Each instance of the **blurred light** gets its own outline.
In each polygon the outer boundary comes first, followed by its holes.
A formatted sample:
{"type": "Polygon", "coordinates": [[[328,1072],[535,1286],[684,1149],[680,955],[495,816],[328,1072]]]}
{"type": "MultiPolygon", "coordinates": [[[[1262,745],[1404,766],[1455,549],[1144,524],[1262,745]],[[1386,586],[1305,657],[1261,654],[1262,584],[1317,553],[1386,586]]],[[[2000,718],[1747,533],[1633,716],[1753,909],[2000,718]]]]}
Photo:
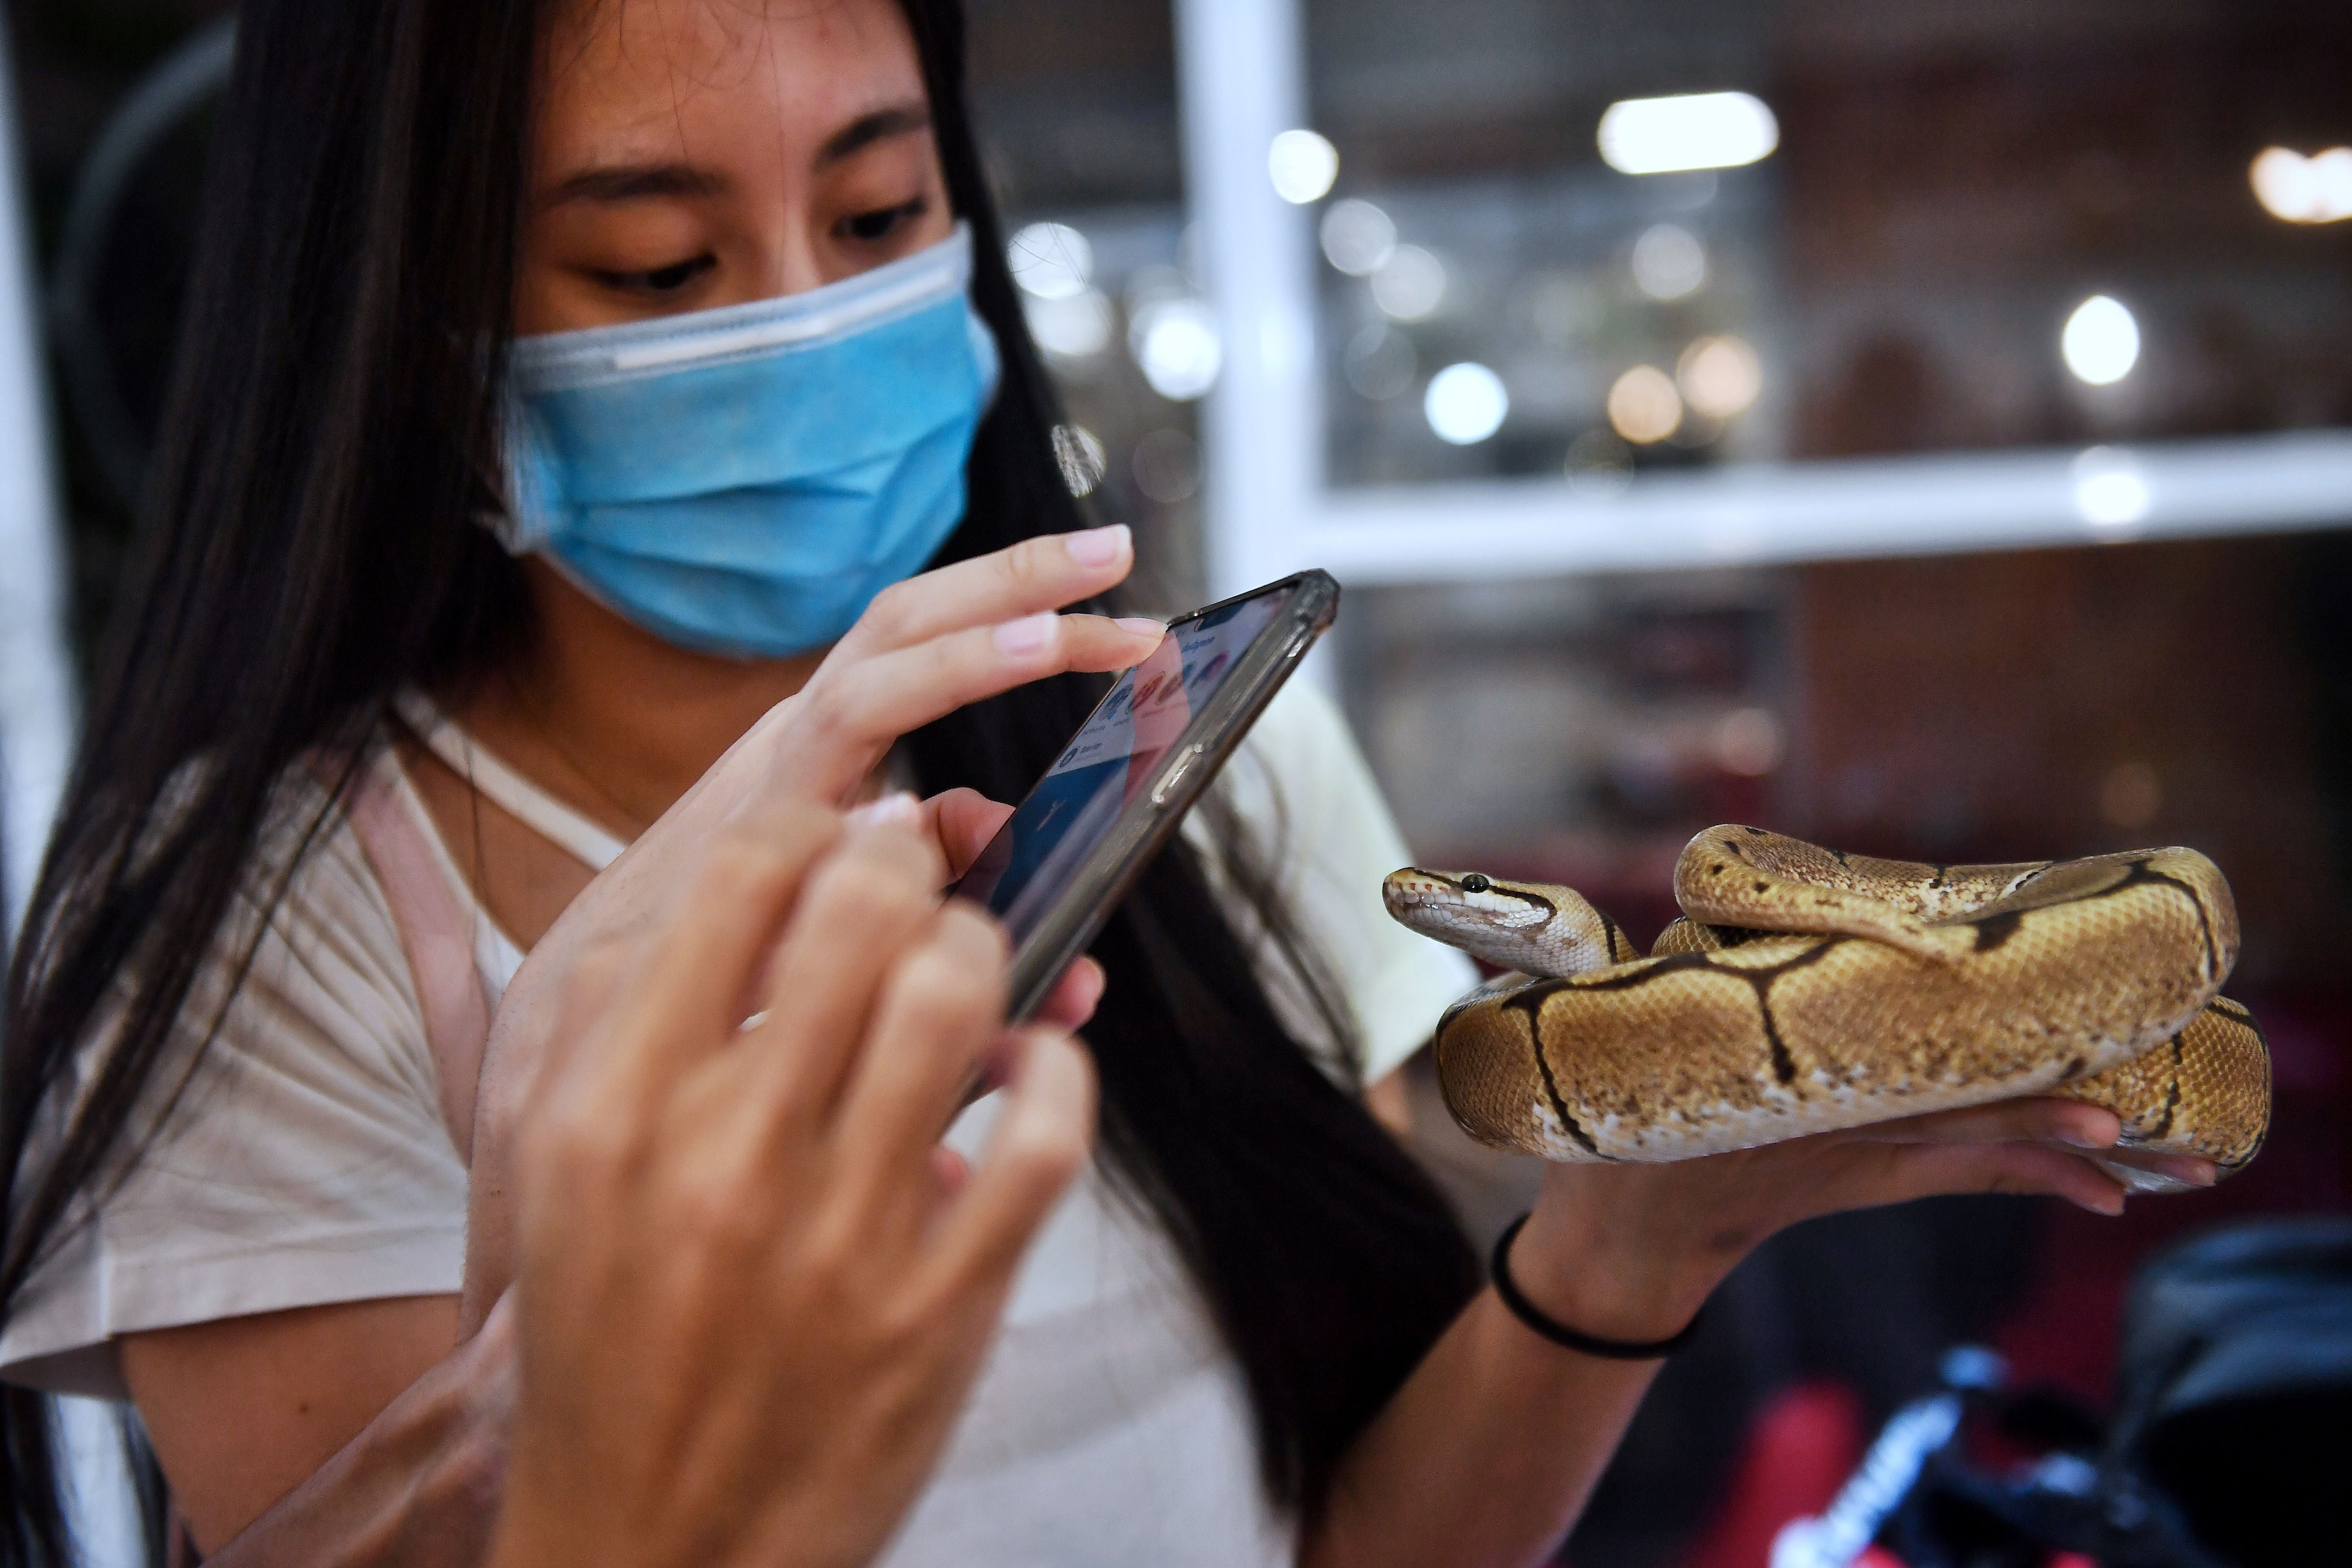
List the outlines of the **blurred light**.
{"type": "Polygon", "coordinates": [[[1780,728],[1771,713],[1762,709],[1752,708],[1735,710],[1725,718],[1717,729],[1714,744],[1717,761],[1727,773],[1754,778],[1769,773],[1780,763],[1784,751],[1780,728]]]}
{"type": "Polygon", "coordinates": [[[1658,224],[1644,231],[1636,241],[1632,253],[1632,270],[1635,282],[1644,294],[1663,301],[1682,299],[1696,291],[1705,281],[1706,271],[1706,254],[1698,240],[1685,229],[1672,224],[1658,224]]]}
{"type": "Polygon", "coordinates": [[[1769,154],[1778,146],[1778,122],[1765,103],[1745,92],[1721,92],[1623,100],[1612,104],[1601,116],[1597,140],[1603,161],[1622,174],[1643,174],[1738,166],[1752,163],[1769,154]]]}
{"type": "Polygon", "coordinates": [[[1310,130],[1296,129],[1278,133],[1271,142],[1268,154],[1268,171],[1276,193],[1286,201],[1302,205],[1316,201],[1330,191],[1339,164],[1337,151],[1328,140],[1310,130]]]}
{"type": "Polygon", "coordinates": [[[2152,824],[2163,805],[2160,782],[2153,767],[2143,762],[2128,762],[2110,770],[2100,787],[2099,803],[2101,814],[2113,826],[2134,832],[2152,824]]]}
{"type": "Polygon", "coordinates": [[[1752,405],[1761,390],[1761,366],[1756,350],[1736,335],[1703,337],[1687,346],[1678,363],[1677,379],[1683,396],[1693,410],[1710,419],[1727,420],[1752,405]]]}
{"type": "Polygon", "coordinates": [[[1200,292],[1183,272],[1177,268],[1162,264],[1151,264],[1138,268],[1129,275],[1124,292],[1125,307],[1130,319],[1157,303],[1169,299],[1192,297],[1200,292]]]}
{"type": "Polygon", "coordinates": [[[1387,264],[1395,249],[1397,236],[1393,222],[1384,211],[1369,202],[1351,198],[1334,203],[1325,213],[1319,227],[1320,245],[1327,258],[1336,269],[1352,276],[1370,276],[1387,264]]]}
{"type": "Polygon", "coordinates": [[[1349,343],[1342,361],[1343,373],[1351,387],[1360,395],[1373,401],[1385,401],[1402,394],[1410,388],[1418,370],[1417,355],[1409,337],[1385,325],[1375,323],[1361,329],[1349,343]]]}
{"type": "Polygon", "coordinates": [[[1620,437],[1635,445],[1653,444],[1669,437],[1682,423],[1683,405],[1673,380],[1664,371],[1643,363],[1623,373],[1611,387],[1605,405],[1610,423],[1620,437]]]}
{"type": "Polygon", "coordinates": [[[1043,222],[1027,225],[1014,233],[1007,246],[1007,262],[1016,282],[1027,292],[1041,299],[1058,300],[1075,296],[1087,288],[1091,279],[1094,260],[1091,244],[1080,231],[1061,223],[1043,222]]]}
{"type": "Polygon", "coordinates": [[[2070,467],[2076,513],[2095,531],[2127,538],[2148,515],[2152,503],[2152,492],[2138,461],[2128,452],[2103,446],[2088,448],[2076,457],[2070,467]]]}
{"type": "Polygon", "coordinates": [[[1418,321],[1432,314],[1443,300],[1447,281],[1444,267],[1433,254],[1414,245],[1396,246],[1385,265],[1370,278],[1370,289],[1376,304],[1390,317],[1402,321],[1418,321]]]}
{"type": "Polygon", "coordinates": [[[2100,294],[2084,301],[2069,317],[2062,332],[2061,352],[2068,369],[2081,381],[2095,385],[2107,385],[2118,381],[2130,372],[2139,356],[2140,334],[2133,313],[2119,301],[2100,294]]]}
{"type": "Polygon", "coordinates": [[[2287,148],[2268,147],[2254,159],[2250,169],[2251,184],[2261,205],[2274,216],[2295,224],[2323,224],[2352,217],[2352,148],[2337,147],[2306,157],[2287,148]]]}
{"type": "Polygon", "coordinates": [[[1215,382],[1222,363],[1222,344],[1213,313],[1204,302],[1192,298],[1171,298],[1152,302],[1131,317],[1129,334],[1129,347],[1147,382],[1158,395],[1174,401],[1189,401],[1203,395],[1215,382]]]}
{"type": "Polygon", "coordinates": [[[1131,462],[1137,486],[1148,498],[1162,504],[1174,504],[1191,497],[1200,487],[1200,465],[1197,443],[1188,434],[1171,427],[1150,431],[1138,444],[1131,462]]]}
{"type": "Polygon", "coordinates": [[[1592,286],[1580,276],[1562,273],[1537,279],[1525,297],[1528,314],[1538,340],[1548,347],[1564,348],[1575,345],[1601,323],[1604,311],[1592,286]]]}
{"type": "Polygon", "coordinates": [[[1032,297],[1023,302],[1024,317],[1033,339],[1050,354],[1069,359],[1086,359],[1102,352],[1110,340],[1114,323],[1111,303],[1100,290],[1088,286],[1076,294],[1062,298],[1032,297]]]}
{"type": "Polygon", "coordinates": [[[1472,445],[1488,438],[1499,428],[1508,410],[1508,395],[1501,378],[1488,367],[1471,361],[1450,365],[1433,375],[1424,397],[1424,415],[1433,431],[1443,440],[1454,445],[1472,445]]]}
{"type": "Polygon", "coordinates": [[[1052,445],[1067,489],[1074,497],[1083,497],[1092,492],[1099,483],[1107,468],[1106,452],[1100,439],[1083,426],[1066,424],[1055,426],[1052,432],[1052,445]]]}
{"type": "Polygon", "coordinates": [[[1595,428],[1578,437],[1568,448],[1564,472],[1574,494],[1604,500],[1623,494],[1633,484],[1633,453],[1625,442],[1611,431],[1595,428]]]}

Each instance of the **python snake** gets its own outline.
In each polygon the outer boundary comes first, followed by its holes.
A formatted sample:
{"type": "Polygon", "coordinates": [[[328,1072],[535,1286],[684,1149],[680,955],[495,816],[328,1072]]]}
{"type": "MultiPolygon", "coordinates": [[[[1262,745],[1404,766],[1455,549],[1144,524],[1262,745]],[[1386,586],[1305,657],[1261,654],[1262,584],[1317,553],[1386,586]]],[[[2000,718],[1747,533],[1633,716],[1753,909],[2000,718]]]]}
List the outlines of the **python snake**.
{"type": "MultiPolygon", "coordinates": [[[[1695,837],[1678,859],[1673,886],[1683,913],[1643,957],[1615,923],[1570,889],[1464,872],[1402,868],[1385,880],[1387,908],[1403,924],[1510,971],[1450,1007],[1436,1031],[1437,1071],[1449,1109],[1479,1141],[1558,1161],[1672,1161],[2027,1095],[2057,1095],[2107,1107],[2124,1122],[2120,1150],[2203,1156],[2229,1174],[2258,1152],[2270,1118],[2270,1061],[2263,1035],[2247,1010],[2218,994],[2238,955],[2239,926],[2228,883],[2204,855],[2177,847],[2053,862],[1946,868],[1849,855],[1752,827],[1716,826],[1695,837]]],[[[2183,1184],[2125,1161],[2100,1162],[2134,1191],[2179,1190],[2183,1184]]]]}

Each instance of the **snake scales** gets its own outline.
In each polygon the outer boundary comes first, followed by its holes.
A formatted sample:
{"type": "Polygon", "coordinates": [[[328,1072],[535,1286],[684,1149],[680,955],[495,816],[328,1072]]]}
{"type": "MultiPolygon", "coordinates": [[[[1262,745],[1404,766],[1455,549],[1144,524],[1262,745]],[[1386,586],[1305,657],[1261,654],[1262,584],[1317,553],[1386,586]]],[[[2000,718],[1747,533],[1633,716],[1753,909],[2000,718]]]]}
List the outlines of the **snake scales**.
{"type": "MultiPolygon", "coordinates": [[[[2228,1174],[2254,1157],[2269,1123],[2269,1052],[2251,1015],[2218,994],[2236,958],[2240,933],[2230,889],[2213,863],[2191,849],[2162,848],[2059,862],[1944,868],[1847,855],[1748,826],[1718,826],[1695,837],[1678,860],[1674,889],[1684,913],[1643,957],[1610,919],[1569,888],[1409,868],[1390,875],[1383,889],[1391,914],[1408,926],[1512,971],[1449,1008],[1435,1037],[1440,1083],[1454,1117],[1480,1141],[1561,1161],[1681,1159],[2030,1094],[2065,1096],[2111,1108],[2124,1122],[2122,1149],[2205,1156],[2228,1174]]],[[[2176,1190],[2179,1184],[2133,1164],[2101,1162],[2136,1191],[2176,1190]]]]}

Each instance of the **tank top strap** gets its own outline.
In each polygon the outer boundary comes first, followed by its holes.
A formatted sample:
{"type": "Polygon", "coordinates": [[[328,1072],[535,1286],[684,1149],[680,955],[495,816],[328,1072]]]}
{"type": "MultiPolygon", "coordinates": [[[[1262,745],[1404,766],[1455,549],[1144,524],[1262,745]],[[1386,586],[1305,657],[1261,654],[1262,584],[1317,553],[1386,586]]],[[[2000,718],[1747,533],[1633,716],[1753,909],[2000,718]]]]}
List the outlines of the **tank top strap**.
{"type": "Polygon", "coordinates": [[[443,1121],[460,1157],[469,1160],[476,1089],[488,1039],[491,1008],[476,955],[475,921],[480,917],[463,904],[441,846],[387,747],[359,778],[344,807],[346,819],[371,867],[393,916],[418,998],[426,1042],[435,1067],[443,1121]]]}
{"type": "Polygon", "coordinates": [[[625,851],[626,844],[518,772],[478,742],[421,692],[411,688],[394,700],[400,717],[436,756],[473,786],[478,794],[595,871],[602,871],[625,851]]]}

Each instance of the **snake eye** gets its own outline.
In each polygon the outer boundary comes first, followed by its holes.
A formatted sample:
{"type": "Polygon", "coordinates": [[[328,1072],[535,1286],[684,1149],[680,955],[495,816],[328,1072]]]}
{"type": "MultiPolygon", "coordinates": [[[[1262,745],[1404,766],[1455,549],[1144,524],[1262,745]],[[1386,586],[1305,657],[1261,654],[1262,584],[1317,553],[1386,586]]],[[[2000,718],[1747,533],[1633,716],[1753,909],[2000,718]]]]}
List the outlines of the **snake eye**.
{"type": "Polygon", "coordinates": [[[1464,879],[1461,885],[1463,890],[1473,894],[1485,892],[1492,886],[1489,879],[1483,874],[1472,873],[1464,879]]]}

